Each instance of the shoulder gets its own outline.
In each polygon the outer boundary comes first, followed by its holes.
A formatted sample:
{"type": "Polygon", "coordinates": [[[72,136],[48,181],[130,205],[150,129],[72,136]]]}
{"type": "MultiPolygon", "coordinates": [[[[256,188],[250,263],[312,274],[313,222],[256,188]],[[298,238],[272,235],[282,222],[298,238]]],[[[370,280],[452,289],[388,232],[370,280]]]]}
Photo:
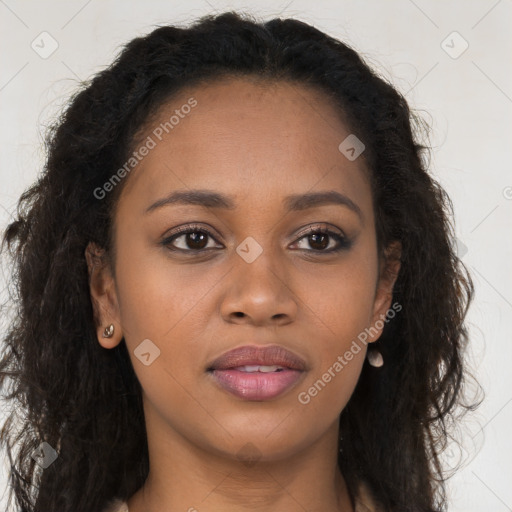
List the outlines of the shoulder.
{"type": "Polygon", "coordinates": [[[370,489],[368,485],[363,481],[358,484],[357,494],[354,498],[355,502],[355,512],[383,512],[383,508],[375,501],[373,497],[370,489]]]}
{"type": "Polygon", "coordinates": [[[129,512],[128,507],[126,502],[120,499],[112,499],[103,510],[102,512],[129,512]]]}

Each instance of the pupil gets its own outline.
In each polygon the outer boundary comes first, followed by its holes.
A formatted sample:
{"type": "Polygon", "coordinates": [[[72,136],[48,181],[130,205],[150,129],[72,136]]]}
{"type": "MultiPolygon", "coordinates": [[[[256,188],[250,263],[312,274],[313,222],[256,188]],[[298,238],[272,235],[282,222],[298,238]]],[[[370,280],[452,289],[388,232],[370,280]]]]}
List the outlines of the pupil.
{"type": "Polygon", "coordinates": [[[314,248],[314,243],[318,243],[317,238],[321,237],[322,238],[323,238],[324,243],[320,244],[320,247],[316,247],[317,249],[319,248],[323,249],[328,246],[327,240],[328,235],[324,234],[314,234],[309,236],[314,240],[312,244],[310,243],[314,248]]]}
{"type": "Polygon", "coordinates": [[[192,244],[190,245],[189,243],[189,247],[193,248],[200,249],[204,248],[205,244],[204,243],[201,245],[199,241],[199,246],[197,246],[198,240],[202,238],[202,242],[206,241],[206,234],[204,233],[200,233],[194,232],[188,234],[189,240],[193,239],[192,240],[192,244]]]}

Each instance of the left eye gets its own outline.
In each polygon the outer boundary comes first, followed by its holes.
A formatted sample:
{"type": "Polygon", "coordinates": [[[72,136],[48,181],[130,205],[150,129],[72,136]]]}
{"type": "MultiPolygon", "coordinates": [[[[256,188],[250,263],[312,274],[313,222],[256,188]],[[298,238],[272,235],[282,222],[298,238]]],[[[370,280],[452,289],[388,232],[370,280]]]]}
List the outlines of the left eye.
{"type": "Polygon", "coordinates": [[[350,242],[343,236],[328,229],[310,228],[307,233],[300,237],[297,243],[304,239],[308,242],[311,247],[315,247],[313,252],[318,252],[329,253],[339,251],[347,248],[350,246],[350,242]],[[329,239],[334,240],[338,243],[334,245],[335,246],[325,250],[329,245],[329,239]]]}

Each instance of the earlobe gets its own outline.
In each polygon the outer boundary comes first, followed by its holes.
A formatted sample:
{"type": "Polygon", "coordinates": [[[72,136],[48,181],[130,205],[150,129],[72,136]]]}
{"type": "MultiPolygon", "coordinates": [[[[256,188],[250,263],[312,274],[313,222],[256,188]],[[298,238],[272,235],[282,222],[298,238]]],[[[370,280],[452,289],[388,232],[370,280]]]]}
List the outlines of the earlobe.
{"type": "Polygon", "coordinates": [[[121,342],[123,336],[120,324],[119,310],[114,281],[110,267],[105,254],[105,250],[100,248],[95,243],[90,242],[86,248],[85,255],[88,269],[90,296],[93,307],[94,319],[98,342],[105,348],[113,348],[121,342]]]}
{"type": "Polygon", "coordinates": [[[384,321],[386,314],[390,308],[393,295],[393,289],[399,273],[401,265],[401,243],[398,241],[394,241],[386,248],[384,257],[381,263],[378,283],[374,301],[373,315],[372,320],[372,334],[368,339],[369,343],[377,341],[381,335],[384,325],[384,321]]]}

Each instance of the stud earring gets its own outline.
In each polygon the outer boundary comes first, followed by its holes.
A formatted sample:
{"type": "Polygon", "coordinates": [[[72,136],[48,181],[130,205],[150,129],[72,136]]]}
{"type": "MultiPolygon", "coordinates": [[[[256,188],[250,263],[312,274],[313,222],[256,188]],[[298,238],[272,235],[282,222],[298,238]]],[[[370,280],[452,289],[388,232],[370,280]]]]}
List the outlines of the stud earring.
{"type": "Polygon", "coordinates": [[[114,330],[114,324],[111,324],[107,327],[106,327],[103,333],[103,337],[105,338],[109,338],[113,336],[114,330]]]}
{"type": "Polygon", "coordinates": [[[375,349],[372,349],[367,351],[367,358],[370,365],[374,367],[379,367],[383,366],[384,363],[382,355],[379,351],[375,349]]]}

